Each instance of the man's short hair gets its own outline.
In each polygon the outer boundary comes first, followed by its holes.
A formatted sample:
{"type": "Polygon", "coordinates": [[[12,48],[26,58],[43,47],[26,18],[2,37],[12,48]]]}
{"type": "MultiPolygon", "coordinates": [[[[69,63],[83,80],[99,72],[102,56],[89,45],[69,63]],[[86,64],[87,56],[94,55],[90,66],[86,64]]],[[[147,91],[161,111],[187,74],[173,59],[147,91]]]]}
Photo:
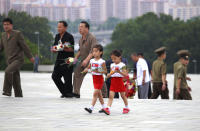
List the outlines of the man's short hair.
{"type": "Polygon", "coordinates": [[[81,21],[80,23],[86,24],[85,25],[85,27],[88,28],[89,31],[90,26],[88,22],[86,21],[81,21]]]}
{"type": "Polygon", "coordinates": [[[57,23],[63,23],[64,27],[68,27],[68,25],[66,21],[60,21],[57,23]]]}
{"type": "Polygon", "coordinates": [[[142,52],[138,52],[137,55],[138,56],[142,56],[143,57],[144,56],[142,52]]]}
{"type": "Polygon", "coordinates": [[[137,56],[137,52],[136,54],[135,52],[130,55],[132,56],[137,56]]]}
{"type": "Polygon", "coordinates": [[[13,23],[12,19],[8,18],[4,18],[6,19],[3,19],[3,24],[5,22],[9,22],[10,24],[14,24],[13,23]]]}

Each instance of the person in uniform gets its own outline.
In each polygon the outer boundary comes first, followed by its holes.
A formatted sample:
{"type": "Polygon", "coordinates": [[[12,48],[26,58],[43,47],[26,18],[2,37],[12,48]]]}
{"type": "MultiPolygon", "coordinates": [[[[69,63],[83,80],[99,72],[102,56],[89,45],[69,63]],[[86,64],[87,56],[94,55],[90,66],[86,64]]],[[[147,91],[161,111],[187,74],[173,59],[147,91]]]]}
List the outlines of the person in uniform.
{"type": "Polygon", "coordinates": [[[177,79],[175,75],[175,72],[177,72],[177,66],[178,68],[181,64],[181,60],[179,59],[178,61],[174,63],[173,67],[174,75],[174,84],[173,95],[173,99],[176,99],[176,79],[177,79]]]}
{"type": "Polygon", "coordinates": [[[81,73],[89,63],[89,62],[92,57],[92,50],[95,45],[97,45],[97,41],[95,37],[89,32],[89,26],[88,22],[84,21],[82,21],[79,26],[79,32],[82,36],[80,40],[79,41],[79,48],[78,52],[75,57],[75,61],[78,61],[78,57],[79,59],[80,57],[81,61],[77,66],[74,72],[73,84],[74,90],[74,95],[76,98],[80,98],[80,89],[84,78],[86,74],[85,73],[81,73]]]}
{"type": "Polygon", "coordinates": [[[190,54],[188,50],[181,50],[177,52],[177,54],[180,58],[179,61],[180,63],[176,65],[175,70],[174,68],[174,73],[175,87],[174,85],[175,89],[174,91],[175,97],[175,99],[180,100],[192,100],[191,93],[190,95],[191,88],[188,86],[187,81],[187,80],[191,80],[191,79],[187,77],[187,66],[189,63],[189,58],[190,54]]]}
{"type": "MultiPolygon", "coordinates": [[[[175,62],[173,67],[174,73],[174,84],[173,95],[173,99],[176,99],[176,79],[177,79],[175,75],[175,72],[177,72],[177,67],[181,65],[181,59],[180,59],[176,62],[175,62]]],[[[187,80],[191,81],[191,78],[190,77],[186,77],[187,80]]],[[[185,69],[187,73],[187,68],[185,65],[185,69]]]]}
{"type": "Polygon", "coordinates": [[[20,69],[22,66],[24,62],[24,54],[29,58],[32,63],[34,63],[34,58],[29,48],[26,44],[24,37],[20,31],[14,30],[13,29],[13,23],[11,19],[9,18],[5,18],[3,21],[3,27],[5,32],[3,34],[2,32],[2,37],[0,43],[0,51],[4,50],[5,52],[6,59],[7,63],[7,66],[5,70],[4,84],[3,87],[3,95],[7,96],[11,96],[12,88],[13,87],[14,89],[15,97],[23,97],[22,88],[21,90],[20,73],[20,69]]]}
{"type": "MultiPolygon", "coordinates": [[[[66,64],[62,64],[65,63],[65,59],[70,57],[74,57],[74,51],[73,47],[71,47],[69,48],[65,48],[63,49],[65,50],[56,52],[58,51],[52,49],[51,51],[55,53],[57,53],[57,58],[55,63],[54,70],[52,74],[52,78],[55,84],[59,90],[61,94],[61,98],[68,97],[73,97],[73,93],[72,92],[73,88],[72,84],[72,80],[73,66],[70,66],[66,64]],[[62,81],[62,77],[64,78],[64,82],[62,81]]],[[[72,46],[74,45],[74,40],[73,36],[69,33],[67,31],[67,26],[68,26],[67,22],[63,21],[59,21],[58,24],[58,33],[55,38],[54,46],[59,44],[60,42],[64,44],[64,43],[68,42],[72,46]]]]}
{"type": "Polygon", "coordinates": [[[155,52],[158,56],[157,60],[154,61],[152,67],[152,72],[153,88],[153,93],[151,97],[151,99],[157,99],[159,95],[161,95],[161,99],[169,99],[169,91],[167,86],[166,73],[166,63],[164,61],[166,58],[166,47],[163,47],[156,49],[155,52]]]}

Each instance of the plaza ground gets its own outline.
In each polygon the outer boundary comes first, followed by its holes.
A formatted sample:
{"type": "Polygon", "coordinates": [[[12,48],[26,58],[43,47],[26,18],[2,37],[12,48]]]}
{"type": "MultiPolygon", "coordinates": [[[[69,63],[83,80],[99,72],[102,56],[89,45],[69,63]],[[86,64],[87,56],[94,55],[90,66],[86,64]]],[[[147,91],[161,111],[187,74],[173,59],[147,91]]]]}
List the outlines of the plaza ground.
{"type": "MultiPolygon", "coordinates": [[[[73,131],[95,131],[110,130],[121,131],[125,130],[144,131],[200,131],[200,87],[199,89],[200,81],[200,75],[188,75],[193,79],[189,84],[192,88],[192,93],[193,101],[178,101],[172,100],[173,79],[173,75],[168,75],[167,79],[169,83],[170,100],[140,100],[135,97],[135,99],[129,99],[129,106],[132,111],[128,114],[122,114],[122,108],[124,107],[122,99],[115,99],[112,107],[110,116],[98,113],[101,107],[98,101],[93,114],[88,114],[83,108],[90,106],[93,91],[92,78],[89,73],[84,80],[81,92],[81,99],[72,98],[64,99],[59,98],[60,95],[56,87],[51,79],[51,73],[41,73],[37,74],[29,72],[21,72],[21,78],[24,98],[5,97],[0,94],[0,131],[66,131],[72,130],[73,131]]],[[[0,72],[0,87],[2,91],[4,76],[4,72],[0,72]]],[[[107,104],[107,99],[104,100],[107,104]]]]}

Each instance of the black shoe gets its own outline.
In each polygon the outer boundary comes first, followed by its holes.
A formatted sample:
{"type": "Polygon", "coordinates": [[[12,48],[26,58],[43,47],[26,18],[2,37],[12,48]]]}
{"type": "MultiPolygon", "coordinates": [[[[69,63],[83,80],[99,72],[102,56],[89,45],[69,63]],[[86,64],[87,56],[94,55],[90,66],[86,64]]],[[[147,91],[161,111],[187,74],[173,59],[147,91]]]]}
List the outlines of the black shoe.
{"type": "Polygon", "coordinates": [[[68,93],[64,96],[67,98],[71,98],[74,97],[74,94],[70,93],[68,93]]]}
{"type": "Polygon", "coordinates": [[[61,95],[60,98],[65,98],[65,96],[63,95],[61,95]]]}
{"type": "Polygon", "coordinates": [[[92,113],[92,110],[89,108],[84,108],[88,113],[92,113]]]}
{"type": "Polygon", "coordinates": [[[80,95],[75,93],[73,93],[73,96],[76,98],[80,98],[80,95]]]}
{"type": "Polygon", "coordinates": [[[100,112],[98,113],[104,113],[104,110],[102,109],[98,111],[100,112]]]}
{"type": "Polygon", "coordinates": [[[2,95],[7,96],[11,96],[11,94],[9,93],[3,92],[2,95]]]}

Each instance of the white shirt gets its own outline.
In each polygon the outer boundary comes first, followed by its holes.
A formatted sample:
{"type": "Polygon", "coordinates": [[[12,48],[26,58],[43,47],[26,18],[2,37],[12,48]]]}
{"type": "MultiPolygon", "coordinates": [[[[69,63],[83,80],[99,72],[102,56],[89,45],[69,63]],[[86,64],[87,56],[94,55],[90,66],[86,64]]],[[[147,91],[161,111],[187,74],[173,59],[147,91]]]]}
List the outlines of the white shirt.
{"type": "MultiPolygon", "coordinates": [[[[120,72],[122,72],[122,68],[126,66],[123,62],[121,62],[118,64],[112,63],[111,66],[111,71],[120,70],[120,72]]],[[[111,77],[125,77],[119,73],[113,73],[115,74],[111,75],[111,77]]]]}
{"type": "Polygon", "coordinates": [[[99,69],[97,70],[101,72],[102,70],[103,72],[103,67],[102,66],[104,62],[105,64],[105,59],[104,61],[101,57],[99,60],[95,60],[94,58],[90,60],[91,69],[92,75],[104,75],[101,73],[97,73],[93,71],[99,69]]]}
{"type": "Polygon", "coordinates": [[[143,71],[146,71],[145,83],[150,81],[150,75],[149,74],[147,62],[142,58],[138,58],[140,59],[138,60],[136,68],[137,68],[137,78],[138,86],[142,85],[143,75],[143,71]]]}

